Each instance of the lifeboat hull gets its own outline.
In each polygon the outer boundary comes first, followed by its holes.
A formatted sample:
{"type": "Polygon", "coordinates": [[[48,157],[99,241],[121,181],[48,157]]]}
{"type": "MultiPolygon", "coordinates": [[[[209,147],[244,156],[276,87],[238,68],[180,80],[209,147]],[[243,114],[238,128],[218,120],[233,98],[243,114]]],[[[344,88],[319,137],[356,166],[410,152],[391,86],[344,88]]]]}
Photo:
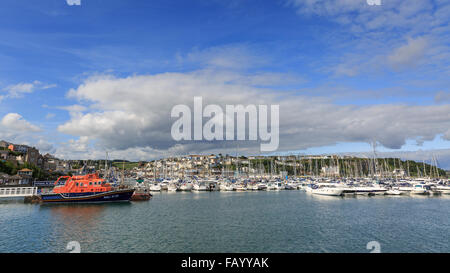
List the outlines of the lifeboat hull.
{"type": "Polygon", "coordinates": [[[127,189],[125,190],[115,190],[104,192],[87,192],[65,193],[56,193],[42,194],[41,196],[42,202],[47,203],[87,203],[100,202],[98,203],[107,202],[117,202],[130,201],[131,198],[134,192],[134,189],[127,189]]]}

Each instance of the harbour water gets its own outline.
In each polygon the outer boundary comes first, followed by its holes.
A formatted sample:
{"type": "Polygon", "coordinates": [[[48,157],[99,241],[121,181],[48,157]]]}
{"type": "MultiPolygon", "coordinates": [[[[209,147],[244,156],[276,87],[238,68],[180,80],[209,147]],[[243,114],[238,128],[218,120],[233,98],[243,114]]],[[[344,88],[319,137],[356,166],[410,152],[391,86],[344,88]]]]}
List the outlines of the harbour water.
{"type": "Polygon", "coordinates": [[[366,247],[369,241],[378,241],[382,252],[450,252],[450,196],[414,196],[332,197],[313,195],[300,191],[268,191],[264,192],[198,192],[156,193],[151,201],[108,204],[62,204],[36,205],[7,201],[0,201],[0,252],[70,252],[65,248],[70,241],[80,242],[81,252],[307,252],[370,252],[366,247]]]}

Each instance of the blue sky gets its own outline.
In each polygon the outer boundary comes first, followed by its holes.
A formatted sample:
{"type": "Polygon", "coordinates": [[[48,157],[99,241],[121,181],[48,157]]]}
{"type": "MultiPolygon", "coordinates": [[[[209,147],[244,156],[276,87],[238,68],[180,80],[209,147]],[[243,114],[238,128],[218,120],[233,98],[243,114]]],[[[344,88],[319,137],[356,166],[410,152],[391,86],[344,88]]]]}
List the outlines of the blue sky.
{"type": "Polygon", "coordinates": [[[230,1],[201,0],[181,1],[81,0],[79,4],[70,5],[64,0],[44,0],[40,1],[4,0],[0,13],[0,138],[34,145],[65,158],[102,157],[106,149],[116,156],[132,159],[149,159],[166,155],[195,152],[215,152],[224,145],[182,145],[167,141],[167,135],[155,133],[170,130],[170,108],[175,103],[191,103],[192,96],[202,94],[209,102],[228,103],[277,103],[285,106],[280,114],[280,150],[317,153],[370,151],[370,140],[380,141],[380,151],[446,150],[450,148],[450,89],[450,53],[449,2],[437,0],[402,1],[398,0],[382,0],[382,6],[368,6],[365,0],[285,0],[263,1],[252,0],[230,1]]]}

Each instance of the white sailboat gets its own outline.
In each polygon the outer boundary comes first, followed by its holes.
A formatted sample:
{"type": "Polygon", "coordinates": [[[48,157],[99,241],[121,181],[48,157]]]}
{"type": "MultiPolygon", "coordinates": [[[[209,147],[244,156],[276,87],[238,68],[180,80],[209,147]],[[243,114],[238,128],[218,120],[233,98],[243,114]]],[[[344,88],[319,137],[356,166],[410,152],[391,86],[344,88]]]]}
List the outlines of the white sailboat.
{"type": "Polygon", "coordinates": [[[152,191],[156,191],[154,192],[158,191],[161,191],[161,187],[158,183],[154,183],[150,185],[149,190],[152,191]]]}
{"type": "Polygon", "coordinates": [[[236,190],[234,191],[247,191],[247,189],[244,184],[239,184],[235,185],[234,189],[236,190]]]}
{"type": "Polygon", "coordinates": [[[193,185],[190,183],[182,183],[180,186],[180,191],[191,191],[193,189],[193,185]]]}
{"type": "Polygon", "coordinates": [[[169,183],[167,187],[167,190],[170,192],[176,192],[178,189],[177,185],[174,183],[169,183]]]}
{"type": "Polygon", "coordinates": [[[378,185],[374,185],[370,186],[371,190],[371,194],[376,195],[385,195],[387,191],[387,189],[383,187],[382,187],[377,184],[378,185]]]}
{"type": "Polygon", "coordinates": [[[207,191],[207,187],[205,183],[203,182],[196,182],[198,183],[194,183],[193,186],[192,191],[197,191],[195,192],[203,191],[207,191]]]}
{"type": "Polygon", "coordinates": [[[222,182],[221,184],[220,182],[219,190],[222,191],[233,191],[234,189],[234,188],[231,184],[226,182],[222,182]]]}

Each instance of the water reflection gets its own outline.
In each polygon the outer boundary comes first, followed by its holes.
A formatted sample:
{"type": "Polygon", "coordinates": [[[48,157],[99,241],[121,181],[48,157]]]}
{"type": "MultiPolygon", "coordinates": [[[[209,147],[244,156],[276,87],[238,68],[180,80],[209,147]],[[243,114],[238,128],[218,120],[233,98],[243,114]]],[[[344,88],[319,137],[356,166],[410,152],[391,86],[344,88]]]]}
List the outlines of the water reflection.
{"type": "Polygon", "coordinates": [[[41,210],[45,210],[49,211],[49,219],[53,224],[58,226],[57,230],[61,232],[59,235],[67,233],[73,234],[88,233],[100,227],[98,219],[99,219],[106,208],[103,204],[54,204],[48,205],[41,206],[41,210]]]}
{"type": "Polygon", "coordinates": [[[24,202],[24,198],[22,197],[8,197],[6,198],[0,198],[0,204],[5,204],[18,203],[23,204],[24,202]]]}
{"type": "Polygon", "coordinates": [[[101,236],[102,230],[105,228],[104,223],[108,217],[109,211],[131,206],[131,203],[107,203],[102,204],[47,204],[41,205],[40,210],[48,215],[48,221],[50,226],[52,227],[51,234],[49,234],[49,239],[59,243],[46,242],[53,251],[60,252],[66,251],[66,244],[71,241],[76,241],[80,243],[82,250],[87,248],[96,243],[96,242],[101,236]]]}

